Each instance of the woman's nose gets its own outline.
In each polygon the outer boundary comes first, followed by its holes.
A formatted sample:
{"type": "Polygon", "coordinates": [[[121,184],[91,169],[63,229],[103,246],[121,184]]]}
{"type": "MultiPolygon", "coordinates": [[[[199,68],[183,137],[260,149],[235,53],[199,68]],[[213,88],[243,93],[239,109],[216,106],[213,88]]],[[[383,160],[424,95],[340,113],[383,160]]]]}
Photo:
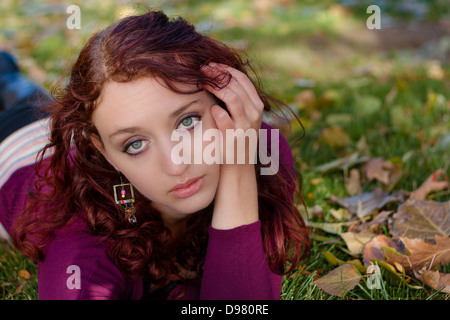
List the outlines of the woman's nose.
{"type": "Polygon", "coordinates": [[[160,160],[161,166],[164,172],[170,175],[181,175],[184,173],[191,163],[191,155],[192,153],[190,139],[185,138],[179,141],[173,141],[169,140],[161,150],[161,156],[160,160]]]}

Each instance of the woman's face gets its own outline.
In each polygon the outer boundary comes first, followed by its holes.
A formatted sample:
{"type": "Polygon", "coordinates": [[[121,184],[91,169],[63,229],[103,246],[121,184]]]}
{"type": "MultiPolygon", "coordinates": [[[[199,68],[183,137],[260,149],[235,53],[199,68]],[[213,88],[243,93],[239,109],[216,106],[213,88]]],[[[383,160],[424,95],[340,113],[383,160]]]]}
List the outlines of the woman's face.
{"type": "MultiPolygon", "coordinates": [[[[217,127],[209,111],[217,102],[209,92],[203,91],[193,94],[178,94],[163,86],[153,76],[126,83],[110,82],[105,84],[93,116],[93,122],[99,132],[103,145],[97,141],[96,145],[111,164],[129,180],[132,185],[151,201],[153,206],[158,209],[169,223],[174,222],[209,205],[214,198],[219,180],[220,164],[185,164],[175,164],[172,160],[172,149],[181,142],[171,140],[173,130],[190,130],[193,147],[194,128],[201,123],[202,131],[217,127]],[[197,178],[196,183],[174,191],[175,186],[197,178]]],[[[188,85],[183,85],[181,89],[197,89],[188,85]]],[[[202,143],[202,150],[211,142],[202,143]]]]}

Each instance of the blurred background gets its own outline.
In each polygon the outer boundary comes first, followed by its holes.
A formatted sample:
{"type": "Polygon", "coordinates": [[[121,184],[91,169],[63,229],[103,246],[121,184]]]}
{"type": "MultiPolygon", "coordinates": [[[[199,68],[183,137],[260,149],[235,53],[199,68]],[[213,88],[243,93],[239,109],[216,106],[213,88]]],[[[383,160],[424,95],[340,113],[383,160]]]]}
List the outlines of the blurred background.
{"type": "MultiPolygon", "coordinates": [[[[311,169],[335,159],[342,159],[357,152],[361,155],[400,160],[404,174],[398,179],[398,186],[410,190],[416,187],[435,169],[448,167],[449,123],[450,4],[447,0],[383,1],[328,0],[310,1],[282,0],[217,0],[203,1],[187,0],[153,1],[109,0],[2,0],[0,7],[0,48],[10,51],[18,58],[21,70],[33,80],[50,89],[60,80],[66,77],[82,46],[93,33],[126,16],[142,12],[142,3],[164,11],[171,16],[181,16],[192,22],[200,31],[210,35],[245,53],[255,66],[265,89],[288,104],[300,118],[306,131],[295,121],[289,126],[279,118],[265,119],[279,126],[292,142],[306,134],[301,141],[293,145],[297,167],[307,176],[314,173],[311,169]],[[372,14],[366,11],[371,4],[380,7],[380,29],[369,29],[367,24],[372,14]],[[80,9],[79,29],[70,29],[66,26],[73,13],[66,13],[69,5],[77,5],[80,9]]],[[[303,188],[311,201],[328,197],[328,191],[337,192],[326,182],[324,190],[312,188],[307,182],[303,188]]],[[[344,183],[340,174],[331,184],[344,183]]]]}
{"type": "MultiPolygon", "coordinates": [[[[448,179],[450,147],[450,4],[448,0],[378,0],[305,1],[291,0],[220,0],[198,1],[193,0],[149,1],[89,0],[2,0],[0,6],[0,48],[11,52],[18,58],[20,69],[34,81],[50,89],[61,79],[66,77],[81,48],[90,35],[123,17],[144,11],[135,3],[143,3],[164,11],[171,16],[182,16],[194,24],[202,32],[210,35],[245,53],[258,71],[263,87],[269,92],[288,104],[301,120],[304,130],[297,122],[274,117],[266,119],[279,127],[292,144],[297,170],[303,174],[303,197],[308,207],[319,206],[323,209],[321,214],[309,216],[312,221],[331,221],[329,200],[332,195],[348,196],[379,187],[388,192],[403,190],[413,191],[438,169],[444,169],[440,177],[448,179]],[[385,165],[379,169],[386,179],[371,179],[364,175],[364,170],[353,171],[354,175],[350,175],[351,169],[374,158],[381,158],[385,165]],[[80,7],[80,28],[71,30],[66,26],[71,14],[66,11],[71,4],[80,7]],[[380,7],[380,29],[369,29],[366,22],[373,14],[366,11],[371,4],[380,7]]],[[[449,201],[449,189],[432,193],[428,198],[438,201],[449,201]]],[[[14,295],[14,289],[7,294],[14,295]]]]}

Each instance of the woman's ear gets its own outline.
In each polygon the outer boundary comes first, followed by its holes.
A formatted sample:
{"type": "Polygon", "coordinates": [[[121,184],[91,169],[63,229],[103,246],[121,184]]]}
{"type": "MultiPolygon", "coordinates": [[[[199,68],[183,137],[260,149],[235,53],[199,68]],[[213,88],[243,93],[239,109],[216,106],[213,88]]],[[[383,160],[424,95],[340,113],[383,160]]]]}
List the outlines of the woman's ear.
{"type": "Polygon", "coordinates": [[[106,152],[103,144],[99,137],[92,137],[91,140],[94,146],[103,156],[117,171],[119,171],[112,161],[111,161],[106,152]]]}

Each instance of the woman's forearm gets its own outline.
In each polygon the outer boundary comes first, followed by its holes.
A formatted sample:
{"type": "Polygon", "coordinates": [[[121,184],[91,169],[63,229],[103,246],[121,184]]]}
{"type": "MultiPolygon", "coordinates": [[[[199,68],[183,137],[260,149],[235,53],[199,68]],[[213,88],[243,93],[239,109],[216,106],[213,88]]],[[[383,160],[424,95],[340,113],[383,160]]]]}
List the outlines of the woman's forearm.
{"type": "Polygon", "coordinates": [[[258,208],[257,187],[254,165],[244,164],[233,168],[226,165],[222,166],[220,186],[216,195],[212,223],[212,228],[223,230],[230,229],[258,221],[258,208]]]}

